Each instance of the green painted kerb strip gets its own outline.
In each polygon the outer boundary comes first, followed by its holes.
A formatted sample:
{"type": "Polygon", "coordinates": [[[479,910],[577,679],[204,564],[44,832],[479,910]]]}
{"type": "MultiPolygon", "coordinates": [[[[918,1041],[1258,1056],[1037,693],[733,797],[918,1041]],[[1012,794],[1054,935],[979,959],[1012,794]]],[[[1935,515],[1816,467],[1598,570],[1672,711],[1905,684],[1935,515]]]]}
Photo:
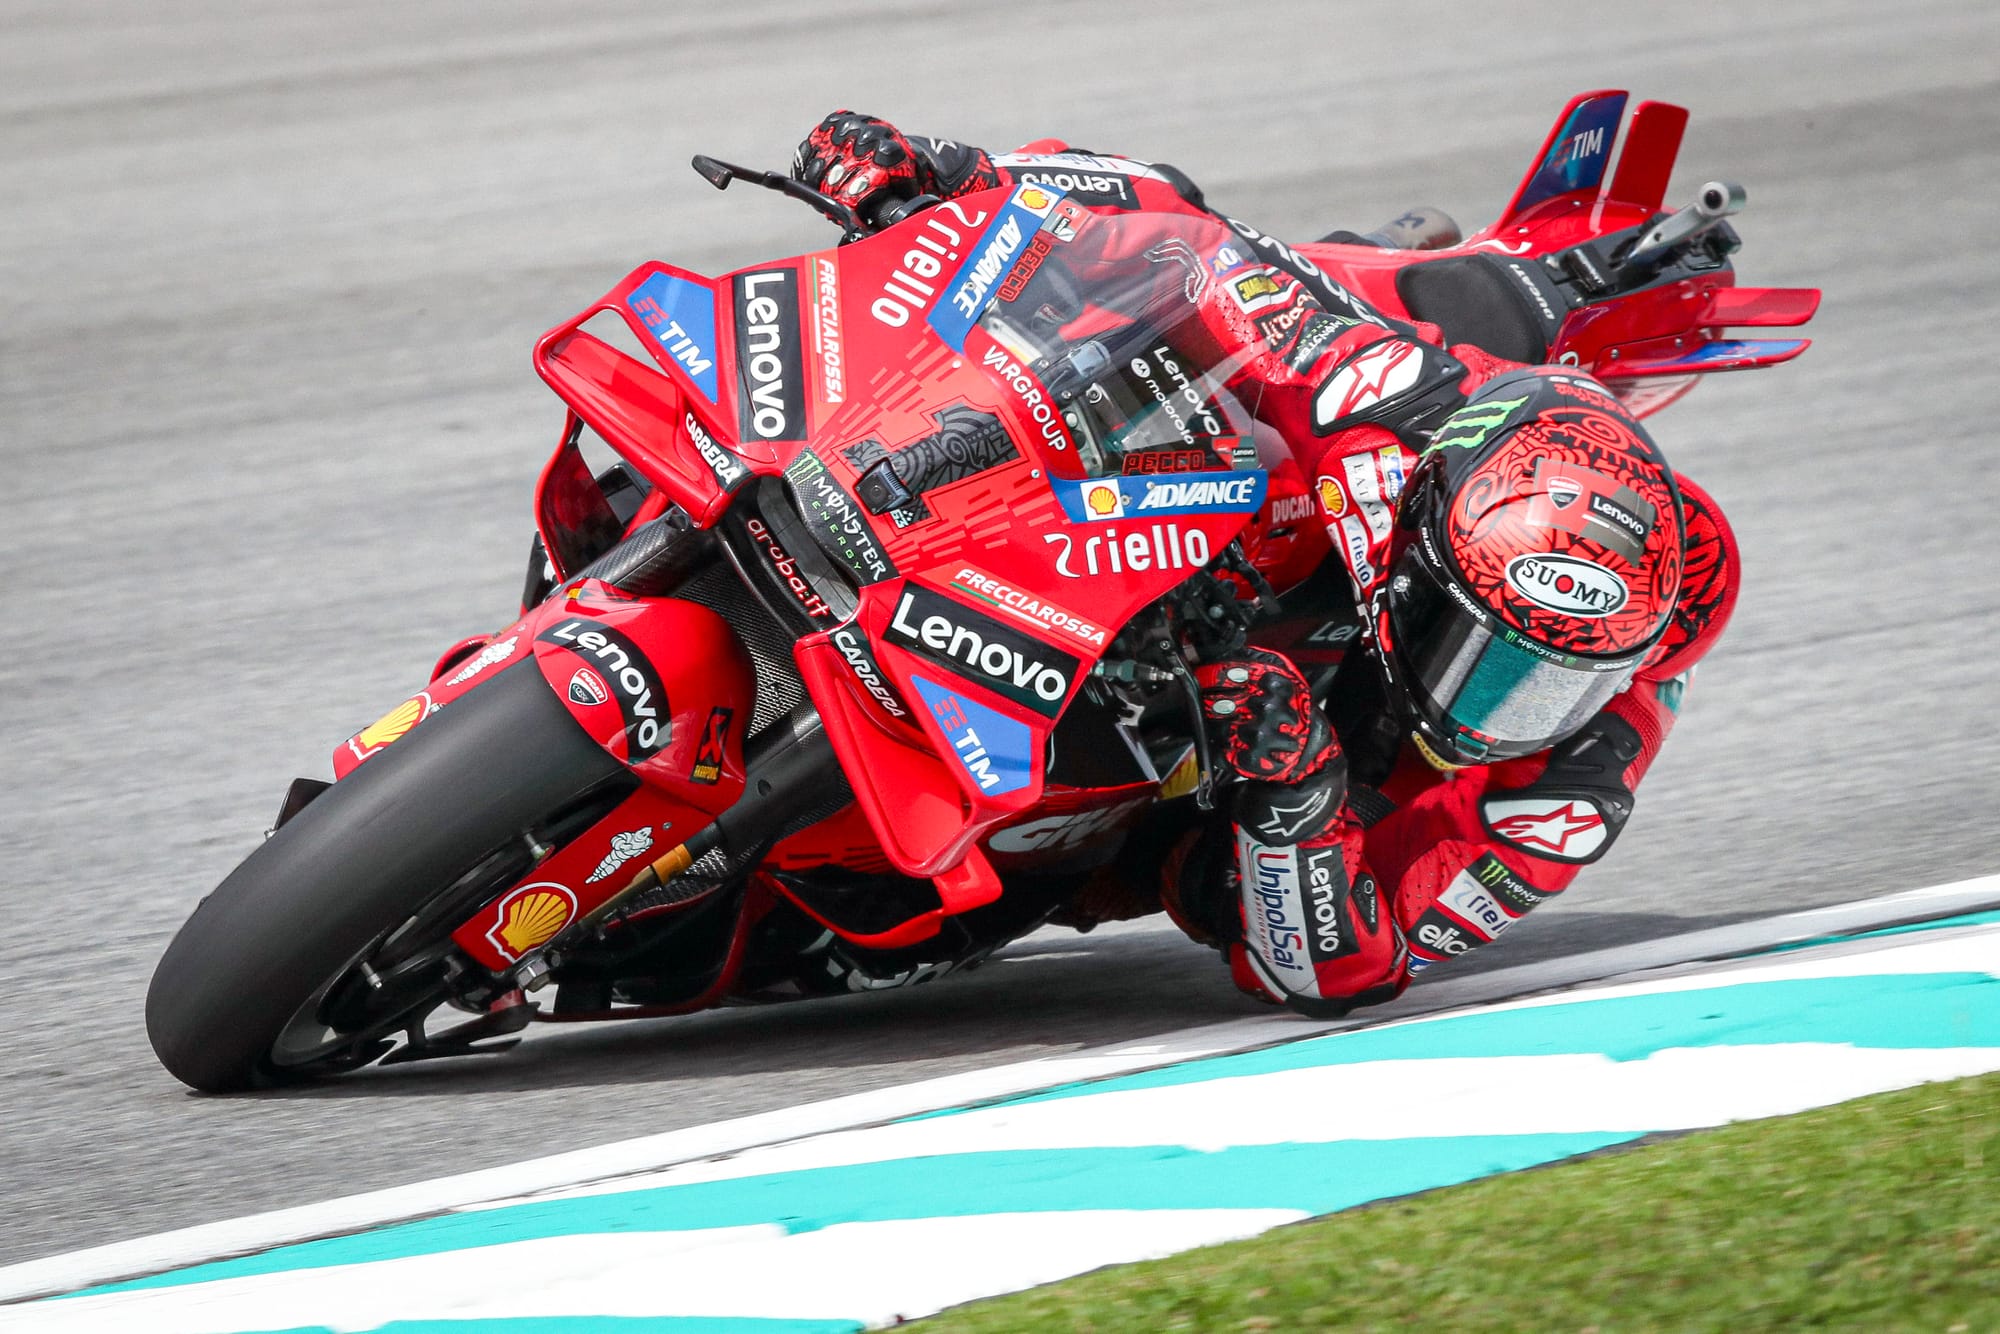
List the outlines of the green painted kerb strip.
{"type": "Polygon", "coordinates": [[[1548,1162],[1639,1138],[1636,1131],[1241,1146],[1208,1153],[1175,1146],[994,1152],[914,1158],[546,1201],[454,1214],[364,1233],[312,1242],[90,1290],[88,1295],[404,1258],[535,1239],[591,1233],[666,1232],[774,1223],[795,1234],[841,1224],[1009,1213],[1115,1209],[1288,1209],[1317,1214],[1548,1162]]]}
{"type": "Polygon", "coordinates": [[[1600,1054],[1615,1060],[1643,1060],[1670,1048],[1817,1042],[1894,1050],[2000,1046],[2000,980],[1986,973],[1939,973],[1779,980],[1462,1015],[1337,1034],[1004,1100],[1002,1106],[1137,1089],[1170,1087],[1224,1078],[1383,1060],[1600,1054]]]}

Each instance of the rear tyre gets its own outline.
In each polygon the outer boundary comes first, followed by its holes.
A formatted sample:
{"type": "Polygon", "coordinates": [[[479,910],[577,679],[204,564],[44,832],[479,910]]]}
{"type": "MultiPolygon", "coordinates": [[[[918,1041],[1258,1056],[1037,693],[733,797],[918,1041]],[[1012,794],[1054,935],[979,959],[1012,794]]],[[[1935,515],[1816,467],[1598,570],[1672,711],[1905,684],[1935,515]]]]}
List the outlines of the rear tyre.
{"type": "Polygon", "coordinates": [[[444,709],[327,790],[262,844],[195,909],[155,968],[146,1003],[147,1034],[160,1061],[176,1078],[201,1091],[231,1091],[289,1082],[366,1063],[387,1048],[370,1034],[394,1030],[402,1013],[420,1017],[445,997],[443,966],[449,933],[512,878],[468,884],[509,861],[503,851],[560,814],[619,799],[633,784],[629,771],[579,729],[531,662],[521,662],[444,709]],[[355,1032],[355,1041],[321,1059],[293,1051],[302,1016],[313,1021],[332,1006],[328,1033],[355,1032]],[[359,989],[357,966],[387,941],[396,958],[413,964],[386,994],[359,989]],[[448,900],[469,893],[461,912],[448,900]],[[421,969],[435,963],[435,983],[421,969]]]}

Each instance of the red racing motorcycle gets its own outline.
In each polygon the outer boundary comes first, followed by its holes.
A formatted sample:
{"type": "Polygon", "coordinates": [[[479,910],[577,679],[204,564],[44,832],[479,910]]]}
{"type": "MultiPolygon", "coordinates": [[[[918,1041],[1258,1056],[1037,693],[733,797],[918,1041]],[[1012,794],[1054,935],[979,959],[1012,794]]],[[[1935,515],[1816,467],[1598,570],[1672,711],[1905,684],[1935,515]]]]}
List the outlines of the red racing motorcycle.
{"type": "Polygon", "coordinates": [[[1339,533],[1286,446],[1231,391],[1243,356],[1204,334],[1204,302],[1264,300],[1262,258],[1334,280],[1392,319],[1421,319],[1499,355],[1587,369],[1642,414],[1664,407],[1705,374],[1787,361],[1806,341],[1729,339],[1726,328],[1804,323],[1819,293],[1734,286],[1736,188],[1718,181],[1678,213],[1660,208],[1687,113],[1656,102],[1635,109],[1610,172],[1626,95],[1599,91],[1571,102],[1500,220],[1464,241],[1412,214],[1377,236],[1291,247],[1186,204],[1162,172],[1085,154],[1013,186],[868,220],[788,179],[696,158],[718,189],[739,179],[799,196],[843,226],[840,246],[712,278],[649,262],[536,345],[537,370],[568,407],[565,430],[537,485],[537,528],[520,618],[443,653],[425,686],[334,750],[334,781],[295,780],[269,837],[198,907],[160,960],[147,1000],[148,1035],[167,1070],[200,1090],[242,1089],[384,1064],[502,1050],[533,1020],[580,1022],[909,984],[967,967],[1054,917],[1136,836],[1183,824],[1210,801],[1210,772],[1191,663],[1255,639],[1284,650],[1330,689],[1361,618],[1329,552],[1339,533]]]}

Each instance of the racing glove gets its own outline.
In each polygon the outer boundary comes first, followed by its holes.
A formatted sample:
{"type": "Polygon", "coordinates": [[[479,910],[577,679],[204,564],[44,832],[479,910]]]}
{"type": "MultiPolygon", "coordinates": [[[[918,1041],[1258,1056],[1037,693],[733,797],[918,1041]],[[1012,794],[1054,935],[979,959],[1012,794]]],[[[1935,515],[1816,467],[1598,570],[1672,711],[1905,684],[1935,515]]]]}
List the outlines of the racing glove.
{"type": "Polygon", "coordinates": [[[907,200],[922,194],[950,198],[1001,183],[989,156],[982,150],[952,141],[905,135],[883,119],[847,110],[837,110],[822,120],[800,144],[793,157],[792,177],[861,211],[886,200],[907,200]]]}
{"type": "Polygon", "coordinates": [[[1231,795],[1231,839],[1209,830],[1188,839],[1164,868],[1161,901],[1185,932],[1224,951],[1237,987],[1254,997],[1320,1018],[1395,995],[1402,948],[1395,923],[1362,861],[1362,826],[1347,805],[1347,763],[1334,734],[1298,668],[1280,654],[1247,648],[1238,655],[1197,669],[1205,720],[1222,761],[1242,780],[1231,795]]]}
{"type": "Polygon", "coordinates": [[[1298,783],[1341,756],[1330,725],[1312,700],[1308,683],[1295,665],[1278,653],[1246,647],[1235,657],[1202,665],[1195,673],[1210,739],[1221,758],[1238,777],[1251,781],[1284,784],[1298,783]]]}

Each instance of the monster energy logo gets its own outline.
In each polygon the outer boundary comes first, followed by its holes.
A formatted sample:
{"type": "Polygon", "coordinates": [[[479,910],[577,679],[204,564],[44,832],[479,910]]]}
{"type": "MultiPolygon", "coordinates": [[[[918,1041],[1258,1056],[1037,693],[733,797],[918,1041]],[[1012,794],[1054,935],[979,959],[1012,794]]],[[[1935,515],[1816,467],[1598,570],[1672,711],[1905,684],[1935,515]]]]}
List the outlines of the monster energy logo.
{"type": "Polygon", "coordinates": [[[1440,427],[1426,450],[1426,454],[1445,448],[1478,449],[1529,399],[1528,395],[1511,400],[1486,402],[1462,408],[1450,416],[1440,427]]]}
{"type": "Polygon", "coordinates": [[[1469,868],[1472,876],[1506,906],[1513,915],[1518,916],[1531,910],[1551,895],[1525,882],[1495,856],[1487,854],[1469,868]]]}

